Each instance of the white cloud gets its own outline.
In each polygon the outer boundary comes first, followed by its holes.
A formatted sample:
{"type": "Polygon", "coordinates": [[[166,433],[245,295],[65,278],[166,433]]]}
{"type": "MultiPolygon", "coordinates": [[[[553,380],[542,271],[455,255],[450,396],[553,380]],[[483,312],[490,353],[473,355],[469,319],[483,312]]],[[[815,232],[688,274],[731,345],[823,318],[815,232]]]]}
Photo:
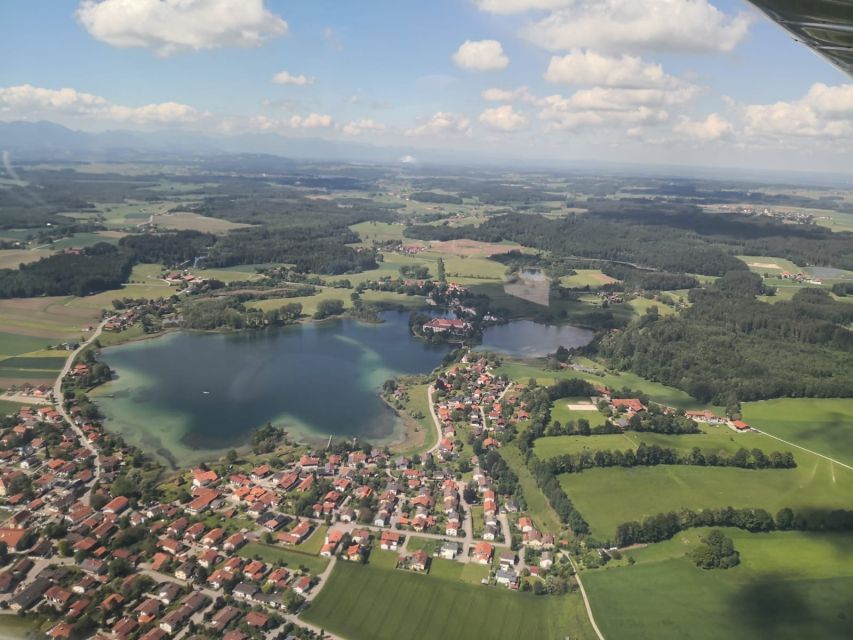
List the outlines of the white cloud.
{"type": "Polygon", "coordinates": [[[746,105],[739,108],[744,122],[744,131],[747,136],[785,140],[794,137],[810,137],[831,140],[844,137],[853,137],[853,84],[830,86],[816,82],[802,98],[792,101],[782,101],[771,104],[760,104],[746,105]]]}
{"type": "Polygon", "coordinates": [[[307,76],[303,74],[295,75],[285,70],[275,73],[271,81],[276,84],[287,85],[302,86],[313,85],[315,82],[315,78],[307,76]]]}
{"type": "Polygon", "coordinates": [[[487,109],[482,112],[479,117],[480,122],[493,129],[501,131],[515,131],[524,127],[527,123],[526,119],[522,114],[515,111],[511,105],[504,105],[487,109]]]}
{"type": "Polygon", "coordinates": [[[692,120],[685,117],[677,124],[673,128],[673,132],[687,137],[705,141],[712,141],[721,139],[732,134],[733,130],[732,124],[727,120],[716,113],[712,113],[703,120],[692,120]]]}
{"type": "Polygon", "coordinates": [[[173,102],[155,103],[136,107],[114,104],[102,97],[68,88],[57,90],[24,85],[0,88],[0,115],[10,118],[23,118],[30,119],[43,117],[62,120],[68,118],[76,119],[86,118],[133,124],[160,124],[181,123],[194,121],[203,115],[191,106],[173,102]]]}
{"type": "Polygon", "coordinates": [[[336,34],[333,28],[328,26],[323,29],[323,37],[328,46],[340,53],[344,49],[343,44],[336,34]]]}
{"type": "Polygon", "coordinates": [[[556,83],[592,85],[601,85],[611,87],[670,87],[678,85],[679,81],[671,75],[666,74],[660,64],[648,63],[639,58],[625,54],[619,57],[612,57],[589,51],[576,50],[564,56],[553,56],[544,77],[547,82],[556,83]]]}
{"type": "Polygon", "coordinates": [[[571,4],[572,0],[474,0],[474,4],[482,11],[490,13],[503,15],[520,13],[532,10],[549,10],[567,6],[571,4]]]}
{"type": "Polygon", "coordinates": [[[466,134],[470,133],[470,120],[463,115],[447,112],[438,112],[421,125],[405,132],[407,136],[435,135],[450,134],[466,134]]]}
{"type": "Polygon", "coordinates": [[[95,38],[118,48],[140,47],[152,49],[159,55],[168,56],[181,51],[196,51],[227,46],[251,47],[258,46],[269,38],[288,34],[288,25],[284,20],[266,9],[264,0],[83,0],[77,11],[77,17],[86,30],[95,38]]]}
{"type": "Polygon", "coordinates": [[[596,87],[577,91],[571,97],[566,99],[559,96],[553,96],[543,99],[550,104],[564,102],[564,108],[613,110],[628,109],[638,106],[680,106],[686,104],[695,97],[698,92],[696,87],[689,86],[673,90],[651,89],[624,89],[596,87]]]}
{"type": "Polygon", "coordinates": [[[311,129],[318,128],[327,128],[333,126],[333,121],[331,116],[322,114],[312,113],[306,116],[293,115],[289,120],[289,125],[293,128],[311,129]]]}
{"type": "Polygon", "coordinates": [[[535,103],[536,99],[530,92],[526,86],[522,86],[515,89],[489,88],[481,92],[481,99],[492,102],[510,102],[519,101],[527,103],[535,103]]]}
{"type": "Polygon", "coordinates": [[[566,111],[551,109],[545,109],[539,114],[539,118],[549,123],[548,128],[552,130],[575,130],[582,127],[589,128],[608,128],[630,126],[635,128],[639,125],[654,124],[659,124],[668,120],[669,116],[668,111],[641,106],[630,110],[592,110],[566,111]]]}
{"type": "Polygon", "coordinates": [[[661,51],[702,53],[731,51],[746,36],[750,20],[747,14],[727,15],[705,0],[573,0],[568,7],[557,10],[525,28],[522,33],[529,41],[550,50],[567,50],[589,48],[609,52],[623,53],[627,51],[661,51]]]}
{"type": "Polygon", "coordinates": [[[344,135],[351,136],[357,136],[366,131],[375,132],[380,132],[385,130],[386,126],[371,119],[362,119],[364,120],[350,122],[345,125],[341,129],[344,135]]]}
{"type": "Polygon", "coordinates": [[[509,58],[504,54],[501,43],[495,40],[488,40],[476,41],[466,40],[452,56],[452,60],[459,68],[470,71],[494,71],[506,68],[509,63],[509,58]]]}

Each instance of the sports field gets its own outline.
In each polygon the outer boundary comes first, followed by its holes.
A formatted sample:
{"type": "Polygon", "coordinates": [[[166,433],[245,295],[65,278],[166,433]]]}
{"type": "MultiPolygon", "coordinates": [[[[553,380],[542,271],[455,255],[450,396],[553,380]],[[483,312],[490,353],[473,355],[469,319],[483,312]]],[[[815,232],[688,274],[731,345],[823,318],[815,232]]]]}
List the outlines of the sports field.
{"type": "MultiPolygon", "coordinates": [[[[426,575],[372,565],[358,565],[339,561],[330,578],[310,607],[302,616],[306,621],[352,640],[424,640],[438,638],[445,640],[468,640],[474,638],[487,638],[491,640],[513,640],[523,638],[592,638],[580,596],[574,594],[560,597],[535,596],[531,594],[510,592],[502,587],[487,587],[466,582],[441,569],[426,575]]],[[[464,571],[462,563],[455,563],[464,571]]]]}
{"type": "Polygon", "coordinates": [[[559,421],[562,425],[571,422],[576,422],[580,419],[586,419],[592,427],[603,425],[606,419],[605,415],[599,411],[593,405],[592,410],[573,410],[569,406],[589,402],[589,398],[572,399],[570,398],[562,398],[553,402],[551,408],[551,417],[552,421],[559,421]]]}
{"type": "Polygon", "coordinates": [[[812,398],[797,398],[795,399],[778,399],[744,403],[742,407],[744,419],[763,431],[853,466],[853,398],[816,399],[812,398]]]}
{"type": "Polygon", "coordinates": [[[593,535],[600,539],[611,538],[620,523],[683,508],[758,507],[774,513],[783,507],[800,508],[840,508],[853,509],[853,472],[832,463],[803,452],[796,452],[795,457],[799,466],[789,470],[753,470],[724,467],[669,466],[591,469],[580,473],[560,475],[561,486],[590,525],[593,535]]]}
{"type": "Polygon", "coordinates": [[[733,529],[726,529],[741,557],[741,564],[733,569],[705,571],[697,568],[685,555],[707,531],[696,529],[681,534],[675,539],[630,552],[638,564],[584,572],[583,579],[597,622],[607,640],[675,638],[698,640],[772,638],[781,640],[807,638],[849,638],[853,609],[853,535],[783,532],[753,534],[733,529]]]}

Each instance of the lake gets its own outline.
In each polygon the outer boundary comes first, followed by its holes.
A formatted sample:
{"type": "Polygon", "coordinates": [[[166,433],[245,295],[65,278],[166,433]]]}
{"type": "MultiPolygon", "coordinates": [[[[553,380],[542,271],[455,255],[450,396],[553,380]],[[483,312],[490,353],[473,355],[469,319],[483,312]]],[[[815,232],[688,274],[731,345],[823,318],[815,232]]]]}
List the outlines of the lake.
{"type": "Polygon", "coordinates": [[[384,380],[397,375],[429,372],[439,364],[449,348],[413,339],[408,331],[408,314],[386,313],[382,324],[369,324],[346,319],[269,330],[221,334],[178,332],[157,338],[104,349],[103,358],[115,371],[118,377],[94,393],[111,430],[121,433],[127,441],[147,451],[157,451],[184,464],[245,443],[248,432],[268,421],[286,428],[294,438],[307,441],[325,440],[328,436],[347,437],[357,436],[379,444],[401,439],[403,426],[396,414],[376,395],[384,380]]]}
{"type": "Polygon", "coordinates": [[[560,345],[569,349],[586,345],[592,340],[595,332],[570,325],[546,325],[527,320],[517,320],[506,324],[489,327],[484,333],[482,343],[477,347],[478,351],[500,352],[511,356],[524,358],[539,357],[555,352],[560,345]]]}
{"type": "MultiPolygon", "coordinates": [[[[102,357],[116,373],[116,378],[93,392],[110,430],[121,434],[127,442],[180,467],[219,455],[230,448],[244,445],[250,432],[267,421],[285,428],[293,439],[324,445],[329,435],[339,438],[357,437],[378,445],[401,441],[405,433],[401,419],[377,396],[383,382],[397,375],[427,373],[439,365],[449,348],[416,339],[409,334],[407,313],[383,312],[383,323],[371,324],[345,319],[275,329],[223,334],[181,332],[105,349],[102,357]]],[[[592,333],[572,327],[548,327],[523,320],[486,329],[483,349],[527,356],[552,352],[561,344],[568,347],[587,343],[592,333]]]]}

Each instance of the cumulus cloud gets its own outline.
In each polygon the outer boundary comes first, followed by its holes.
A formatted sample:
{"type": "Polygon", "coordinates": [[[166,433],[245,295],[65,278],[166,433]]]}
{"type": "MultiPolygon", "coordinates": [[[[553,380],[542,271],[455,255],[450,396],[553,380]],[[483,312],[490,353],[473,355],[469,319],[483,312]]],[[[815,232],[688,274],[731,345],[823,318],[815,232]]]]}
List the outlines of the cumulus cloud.
{"type": "Polygon", "coordinates": [[[284,85],[302,86],[313,85],[315,82],[315,78],[307,76],[303,74],[294,75],[287,71],[283,70],[275,74],[272,79],[273,83],[284,85]]]}
{"type": "Polygon", "coordinates": [[[665,73],[660,64],[648,63],[637,57],[624,54],[620,56],[608,56],[589,51],[576,50],[564,56],[553,56],[544,77],[546,81],[553,83],[597,85],[612,87],[668,87],[675,86],[680,83],[676,78],[665,73]]]}
{"type": "Polygon", "coordinates": [[[350,122],[343,126],[341,130],[345,136],[356,136],[360,135],[364,132],[380,132],[385,130],[385,125],[377,122],[372,119],[362,119],[362,120],[350,122]]]}
{"type": "Polygon", "coordinates": [[[567,6],[571,4],[572,0],[474,0],[474,4],[482,11],[490,13],[506,15],[520,13],[532,10],[549,10],[567,6]]]}
{"type": "Polygon", "coordinates": [[[591,48],[601,51],[623,53],[627,51],[659,51],[701,53],[732,51],[746,36],[750,21],[746,13],[727,15],[705,0],[575,0],[566,7],[555,11],[525,28],[522,34],[530,41],[551,51],[591,48]]]}
{"type": "Polygon", "coordinates": [[[511,102],[518,101],[528,103],[536,103],[536,98],[530,92],[526,86],[522,86],[515,89],[493,88],[489,88],[481,92],[481,99],[492,102],[511,102]]]}
{"type": "Polygon", "coordinates": [[[582,128],[607,128],[656,124],[666,122],[669,117],[668,111],[642,106],[634,109],[616,110],[591,110],[565,111],[557,109],[545,109],[540,114],[540,119],[547,122],[549,130],[576,130],[582,128]]]}
{"type": "Polygon", "coordinates": [[[290,127],[295,128],[307,129],[326,128],[333,126],[333,119],[328,115],[313,113],[306,116],[293,115],[289,120],[290,127]]]}
{"type": "Polygon", "coordinates": [[[202,114],[188,105],[172,102],[155,103],[134,107],[112,103],[103,97],[78,91],[72,88],[52,89],[36,87],[29,84],[0,88],[0,115],[12,118],[24,118],[43,117],[59,119],[70,118],[74,119],[87,118],[134,124],[164,124],[189,122],[197,120],[202,114]]]}
{"type": "Polygon", "coordinates": [[[552,96],[542,99],[549,106],[559,105],[563,108],[615,110],[632,108],[638,106],[678,106],[685,105],[693,99],[699,91],[696,87],[685,87],[673,90],[651,89],[625,89],[594,87],[577,91],[568,98],[563,98],[559,96],[552,96]]]}
{"type": "Polygon", "coordinates": [[[518,130],[524,127],[527,122],[525,117],[514,109],[511,105],[503,105],[501,106],[487,109],[482,112],[479,117],[480,122],[492,129],[505,132],[518,130]]]}
{"type": "Polygon", "coordinates": [[[705,141],[710,141],[719,140],[730,135],[733,131],[733,127],[730,122],[716,113],[712,113],[703,120],[692,120],[685,117],[673,127],[673,132],[689,138],[705,141]]]}
{"type": "Polygon", "coordinates": [[[77,11],[78,20],[94,38],[120,48],[139,47],[151,49],[161,56],[168,56],[181,51],[195,51],[229,46],[248,47],[258,46],[270,38],[288,34],[288,25],[283,19],[266,9],[264,0],[83,0],[77,11]]]}
{"type": "Polygon", "coordinates": [[[433,135],[456,134],[468,134],[470,131],[470,120],[463,115],[447,112],[438,112],[428,119],[421,125],[406,131],[406,135],[411,136],[433,135]]]}
{"type": "Polygon", "coordinates": [[[469,71],[492,71],[501,70],[507,67],[510,59],[504,54],[501,43],[495,40],[486,40],[476,41],[466,40],[452,56],[453,61],[457,67],[469,71]]]}

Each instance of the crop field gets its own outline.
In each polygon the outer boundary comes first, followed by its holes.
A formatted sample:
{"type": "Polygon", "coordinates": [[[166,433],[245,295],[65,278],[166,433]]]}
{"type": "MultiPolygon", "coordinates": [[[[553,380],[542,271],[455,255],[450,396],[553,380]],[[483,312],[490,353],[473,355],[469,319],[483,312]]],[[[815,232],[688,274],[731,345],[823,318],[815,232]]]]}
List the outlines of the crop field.
{"type": "Polygon", "coordinates": [[[252,542],[241,548],[238,552],[241,557],[252,558],[258,555],[265,563],[275,563],[280,562],[292,570],[304,565],[311,574],[319,574],[325,569],[329,561],[314,554],[310,554],[278,546],[252,542]]]}
{"type": "Polygon", "coordinates": [[[117,244],[119,240],[127,234],[117,231],[98,231],[89,233],[77,233],[70,237],[58,240],[52,244],[54,250],[62,250],[68,248],[85,248],[103,242],[111,244],[117,244]]]}
{"type": "MultiPolygon", "coordinates": [[[[97,324],[99,315],[96,311],[74,304],[77,299],[69,297],[40,297],[36,298],[0,300],[0,333],[13,334],[23,337],[41,338],[36,349],[64,340],[79,339],[83,328],[97,324]]],[[[0,354],[4,349],[0,340],[0,354]]],[[[24,353],[27,351],[19,350],[16,353],[24,353]]]]}
{"type": "Polygon", "coordinates": [[[588,286],[592,289],[598,288],[603,285],[616,282],[618,280],[606,275],[598,269],[577,269],[575,275],[566,276],[560,277],[560,284],[565,287],[574,288],[582,288],[588,286]]]}
{"type": "Polygon", "coordinates": [[[430,241],[429,246],[430,252],[436,252],[453,256],[466,257],[487,257],[512,251],[525,251],[524,247],[518,244],[510,242],[503,242],[499,243],[485,242],[467,239],[457,239],[459,240],[437,241],[430,241]]]}
{"type": "Polygon", "coordinates": [[[638,296],[628,301],[627,300],[627,305],[631,308],[636,316],[642,316],[646,314],[649,308],[656,307],[660,316],[672,315],[676,313],[675,309],[659,301],[646,298],[641,296],[638,296]]]}
{"type": "Polygon", "coordinates": [[[608,640],[672,638],[696,640],[771,638],[783,640],[804,638],[849,638],[853,606],[853,539],[852,535],[785,532],[753,534],[734,529],[725,529],[740,554],[741,564],[733,569],[704,571],[696,567],[685,555],[708,530],[695,529],[683,532],[672,540],[630,552],[637,562],[633,565],[584,572],[583,579],[599,626],[608,640]]]}
{"type": "MultiPolygon", "coordinates": [[[[757,428],[770,434],[849,464],[853,466],[853,399],[845,398],[816,399],[812,398],[789,398],[744,403],[742,407],[744,419],[757,428]]],[[[784,444],[776,442],[780,447],[784,444]]]]}
{"type": "MultiPolygon", "coordinates": [[[[497,374],[505,374],[512,380],[525,382],[532,378],[542,385],[552,385],[555,380],[577,378],[585,379],[594,384],[602,385],[617,389],[627,387],[646,394],[654,401],[669,406],[687,409],[713,409],[714,407],[699,402],[681,390],[648,380],[629,372],[609,372],[599,375],[567,369],[559,371],[546,370],[543,363],[537,364],[511,360],[505,360],[497,370],[497,374]]],[[[721,409],[717,408],[717,412],[721,413],[721,409]]]]}
{"type": "Polygon", "coordinates": [[[153,215],[152,222],[160,228],[174,230],[190,230],[218,234],[223,234],[235,229],[250,227],[251,225],[233,222],[222,219],[209,217],[189,212],[177,212],[175,213],[160,213],[153,215]]]}
{"type": "Polygon", "coordinates": [[[797,273],[804,270],[789,260],[782,258],[763,256],[752,256],[740,255],[736,257],[748,265],[751,271],[758,273],[763,273],[778,274],[784,271],[792,273],[797,273]]]}
{"type": "MultiPolygon", "coordinates": [[[[799,508],[853,508],[853,471],[844,468],[805,452],[795,450],[794,455],[799,467],[787,470],[755,470],[727,467],[669,466],[591,469],[580,473],[561,475],[559,479],[564,490],[590,525],[594,536],[603,540],[613,536],[618,525],[624,522],[683,508],[764,508],[772,514],[784,507],[799,508]]],[[[764,446],[765,453],[777,447],[764,446]]]]}
{"type": "Polygon", "coordinates": [[[376,221],[366,221],[350,226],[350,229],[357,233],[361,239],[361,245],[366,246],[372,246],[374,242],[379,243],[391,241],[399,241],[409,244],[416,244],[417,241],[404,238],[403,233],[405,226],[401,223],[387,223],[376,221]]]}
{"type": "Polygon", "coordinates": [[[742,448],[748,449],[759,448],[767,452],[775,450],[783,451],[792,449],[782,443],[757,433],[735,433],[726,426],[704,427],[704,433],[698,434],[670,435],[646,432],[627,431],[621,434],[594,435],[588,436],[559,436],[539,438],[535,441],[534,452],[542,460],[560,455],[580,453],[584,451],[635,449],[642,443],[675,449],[688,454],[694,447],[699,447],[705,453],[724,453],[731,454],[742,448]]]}
{"type": "Polygon", "coordinates": [[[339,562],[322,590],[302,617],[309,622],[352,640],[423,640],[437,638],[448,640],[478,638],[497,640],[531,637],[540,638],[589,637],[590,633],[581,598],[576,594],[559,597],[539,597],[524,593],[513,593],[501,587],[486,587],[468,583],[445,574],[441,568],[429,575],[368,565],[361,565],[339,562]]]}
{"type": "Polygon", "coordinates": [[[46,249],[5,249],[0,251],[0,269],[18,269],[20,265],[35,262],[45,257],[52,255],[53,251],[46,249]]]}

